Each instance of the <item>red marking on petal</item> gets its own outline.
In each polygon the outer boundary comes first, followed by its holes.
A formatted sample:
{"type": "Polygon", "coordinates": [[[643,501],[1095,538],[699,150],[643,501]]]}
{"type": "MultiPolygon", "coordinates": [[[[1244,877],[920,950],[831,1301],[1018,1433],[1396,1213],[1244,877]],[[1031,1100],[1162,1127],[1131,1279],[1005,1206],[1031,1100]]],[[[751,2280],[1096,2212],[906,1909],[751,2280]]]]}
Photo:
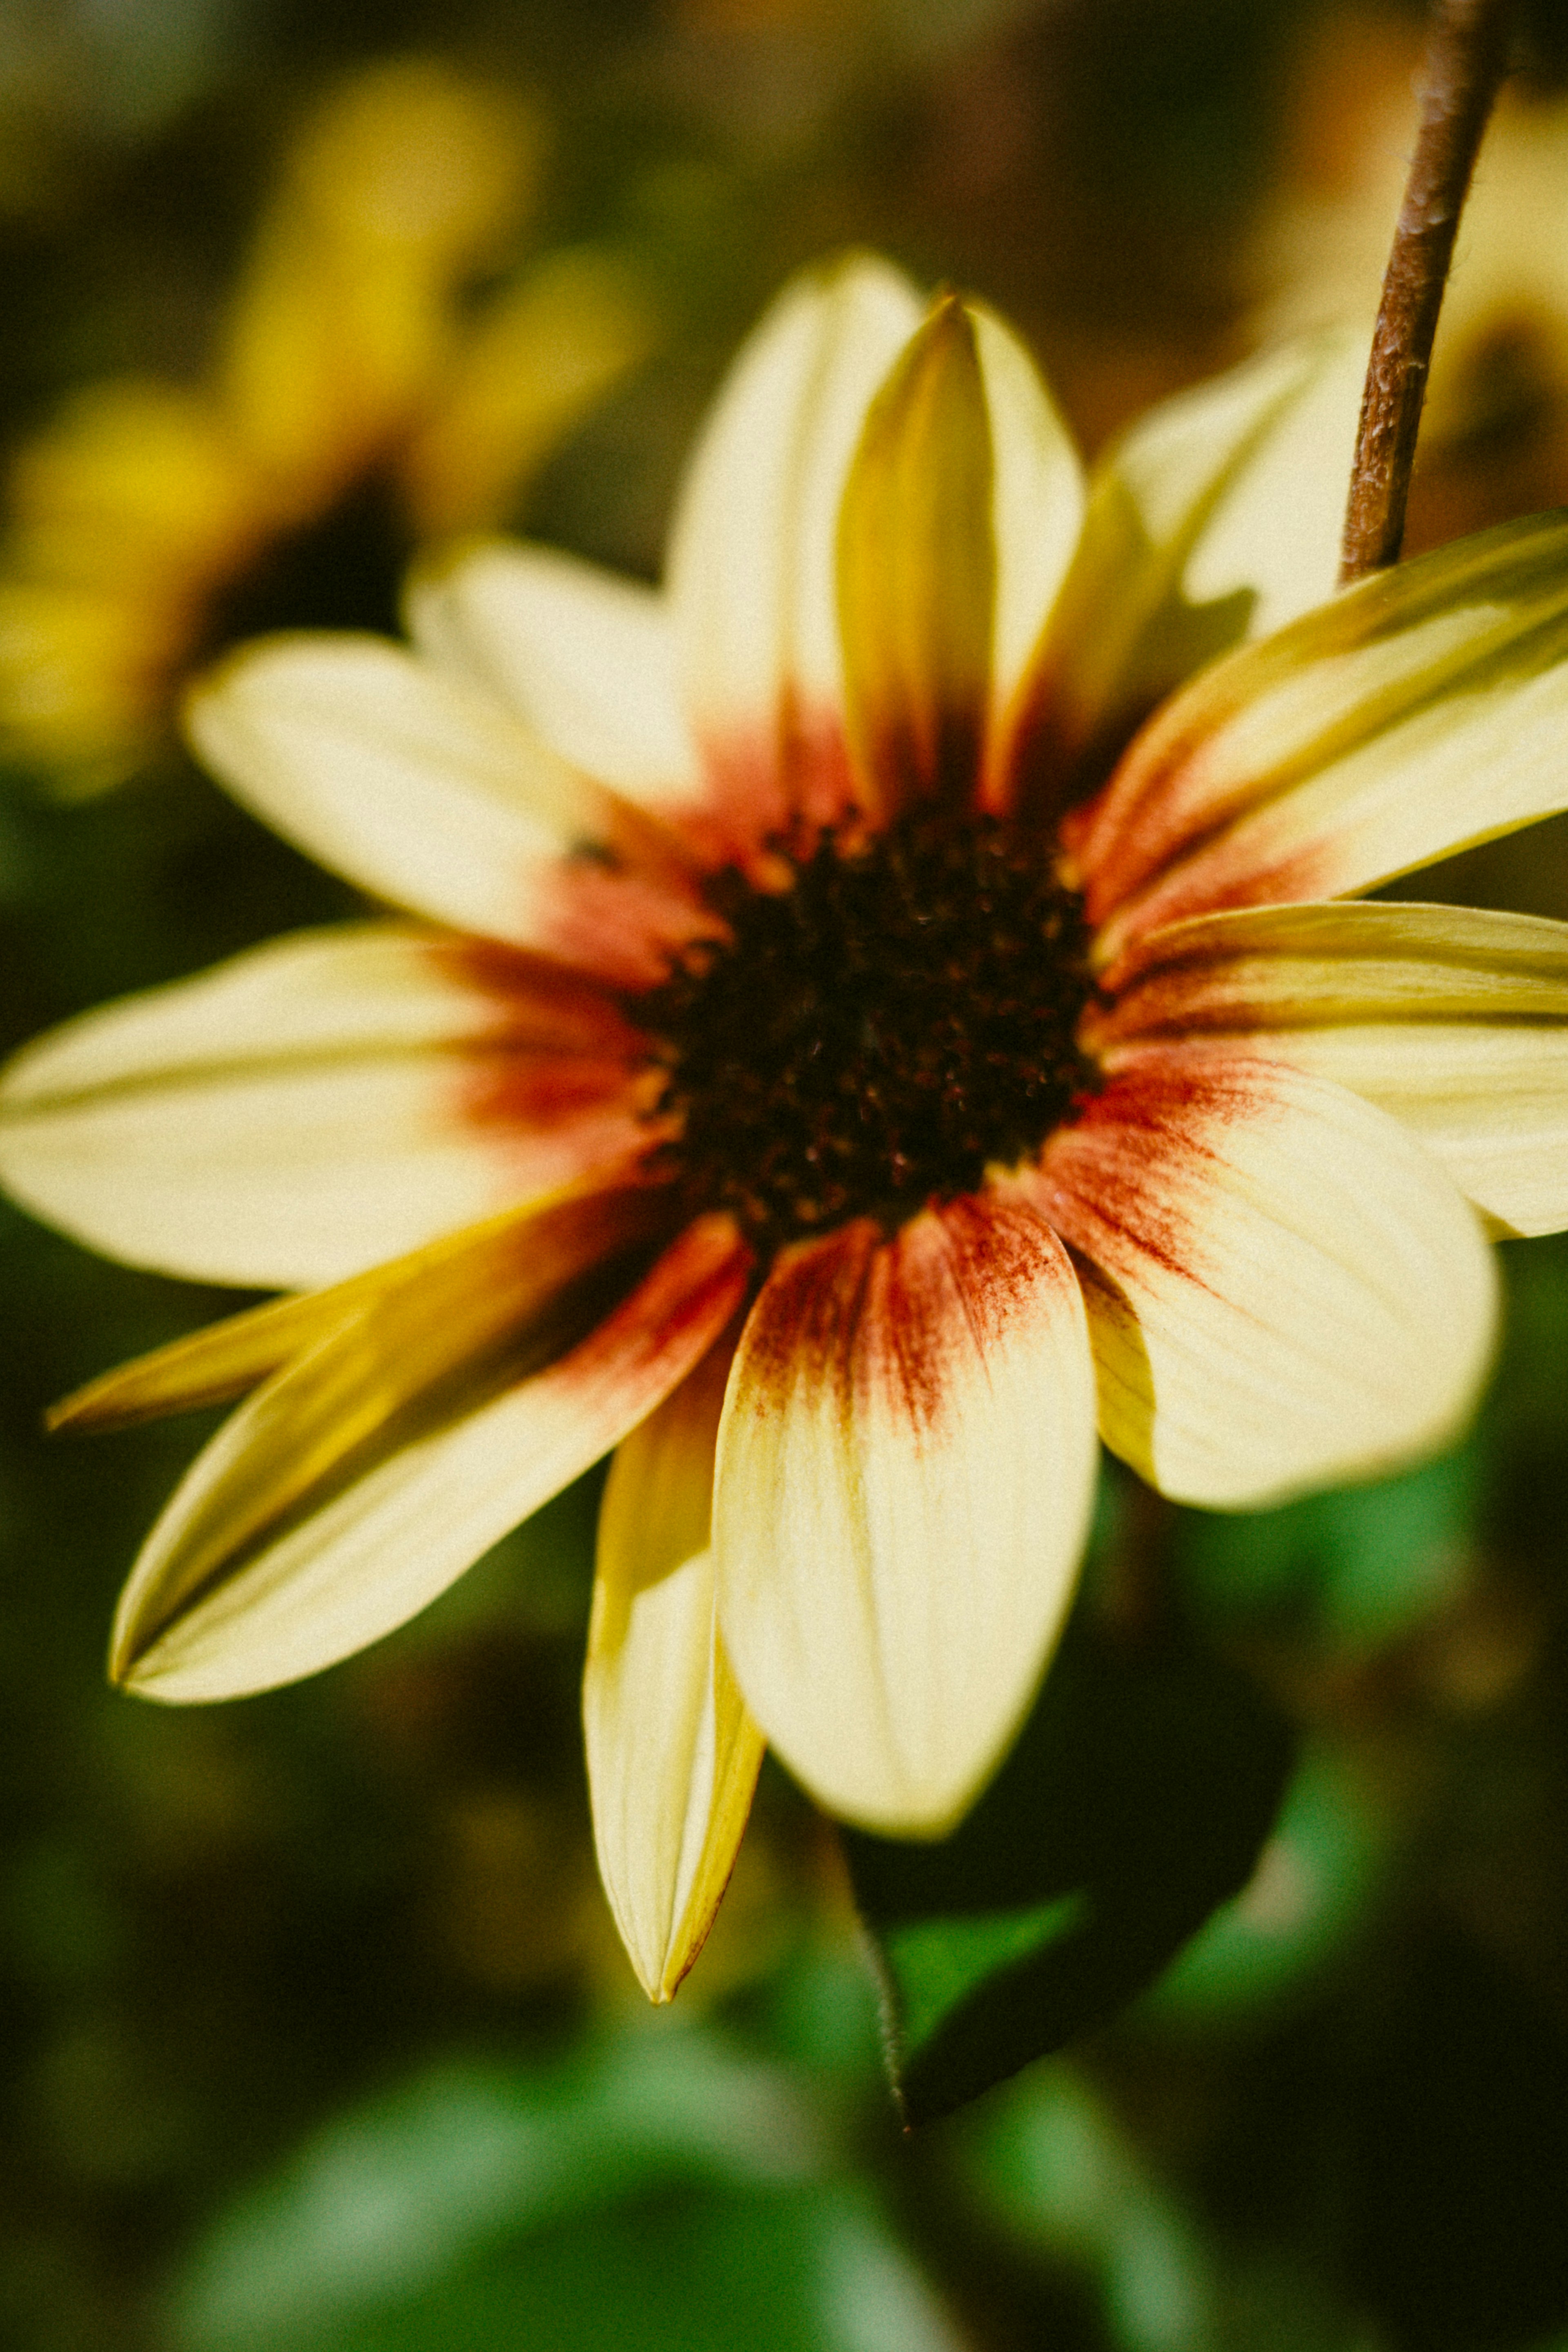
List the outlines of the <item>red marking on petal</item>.
{"type": "Polygon", "coordinates": [[[619,871],[586,856],[563,861],[557,869],[552,901],[544,913],[542,926],[550,954],[596,977],[605,987],[636,991],[658,984],[682,950],[699,938],[714,936],[719,927],[698,896],[644,875],[619,871]]]}
{"type": "Polygon", "coordinates": [[[629,1294],[584,1341],[556,1364],[553,1376],[591,1385],[630,1359],[641,1359],[648,1384],[646,1412],[651,1412],[701,1359],[733,1318],[743,1298],[754,1263],[752,1255],[731,1217],[711,1213],[693,1221],[664,1252],[629,1294]]]}
{"type": "Polygon", "coordinates": [[[709,734],[702,744],[707,792],[702,804],[673,820],[691,853],[709,871],[732,866],[764,887],[776,879],[766,845],[797,834],[842,827],[857,805],[857,788],[840,718],[827,709],[808,717],[784,708],[776,727],[709,734]]]}
{"type": "Polygon", "coordinates": [[[1220,1057],[1175,1048],[1150,1054],[1111,1077],[1102,1091],[1088,1100],[1075,1123],[1060,1129],[1047,1142],[1035,1170],[1021,1171],[1017,1180],[1068,1246],[1113,1272],[1131,1256],[1152,1261],[1169,1273],[1201,1281],[1193,1248],[1205,1187],[1205,1169],[1216,1165],[1215,1133],[1256,1115],[1274,1098],[1275,1076],[1269,1065],[1239,1055],[1220,1057]]]}
{"type": "Polygon", "coordinates": [[[841,1419],[869,1426],[903,1425],[916,1440],[934,1434],[962,1404],[964,1374],[973,1367],[976,1350],[998,1344],[1018,1316],[1037,1303],[1041,1284],[1058,1286],[1070,1277],[1047,1222],[1021,1192],[962,1196],[921,1213],[886,1239],[872,1220],[859,1220],[823,1241],[802,1245],[780,1257],[754,1305],[743,1338],[750,1410],[764,1417],[798,1384],[813,1385],[832,1398],[841,1419]]]}
{"type": "Polygon", "coordinates": [[[586,1113],[619,1111],[627,1120],[635,1119],[643,1090],[638,1084],[640,1074],[625,1062],[554,1054],[502,1051],[465,1056],[460,1096],[465,1120],[473,1124],[511,1126],[535,1130],[583,1120],[586,1113]]]}
{"type": "Polygon", "coordinates": [[[825,1238],[785,1250],[775,1262],[749,1316],[742,1342],[751,1390],[752,1410],[766,1415],[770,1389],[780,1398],[799,1380],[837,1389],[842,1388],[847,1338],[858,1320],[872,1259],[881,1242],[880,1229],[871,1219],[860,1219],[825,1238]]]}
{"type": "Polygon", "coordinates": [[[604,989],[584,974],[521,950],[471,937],[435,935],[426,950],[432,962],[464,986],[490,1000],[495,1010],[491,1034],[499,1041],[543,1053],[631,1060],[647,1048],[645,1039],[604,989]]]}
{"type": "Polygon", "coordinates": [[[1331,845],[1319,843],[1298,847],[1267,864],[1267,846],[1243,837],[1232,842],[1220,840],[1159,875],[1143,891],[1117,907],[1108,921],[1091,907],[1090,920],[1100,924],[1118,951],[1153,930],[1195,916],[1265,905],[1296,904],[1333,895],[1336,886],[1331,867],[1331,845]]]}

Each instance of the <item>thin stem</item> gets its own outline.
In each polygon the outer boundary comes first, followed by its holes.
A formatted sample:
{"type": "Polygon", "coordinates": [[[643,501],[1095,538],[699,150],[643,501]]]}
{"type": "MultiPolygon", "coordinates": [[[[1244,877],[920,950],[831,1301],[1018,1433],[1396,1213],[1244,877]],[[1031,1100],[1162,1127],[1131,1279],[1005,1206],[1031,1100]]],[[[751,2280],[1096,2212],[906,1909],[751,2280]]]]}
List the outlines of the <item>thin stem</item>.
{"type": "Polygon", "coordinates": [[[1366,378],[1343,536],[1341,580],[1347,583],[1397,562],[1402,542],[1411,472],[1432,347],[1459,219],[1483,131],[1506,65],[1512,0],[1436,0],[1425,65],[1420,129],[1386,271],[1366,378]]]}

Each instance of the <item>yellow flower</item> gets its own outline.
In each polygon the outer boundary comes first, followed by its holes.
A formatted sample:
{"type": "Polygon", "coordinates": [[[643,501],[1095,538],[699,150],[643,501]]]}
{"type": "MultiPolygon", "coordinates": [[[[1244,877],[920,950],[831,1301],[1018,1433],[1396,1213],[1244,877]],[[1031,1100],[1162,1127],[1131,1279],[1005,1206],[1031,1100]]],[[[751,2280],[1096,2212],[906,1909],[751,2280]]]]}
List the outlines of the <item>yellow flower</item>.
{"type": "Polygon", "coordinates": [[[1377,1470],[1444,1439],[1471,1406],[1492,1345],[1495,1279],[1484,1234],[1568,1223],[1568,926],[1353,896],[1468,842],[1568,805],[1568,520],[1510,527],[1318,603],[1331,579],[1359,370],[1333,345],[1284,353],[1155,412],[1084,481],[1028,355],[996,317],[853,258],[790,288],[739,359],[694,457],[659,592],[540,549],[490,545],[415,581],[412,651],[373,636],[286,636],[232,656],[191,703],[198,751],[248,806],[378,898],[418,915],[301,936],[67,1026],[18,1056],[0,1088],[0,1167],[20,1199],[100,1248],[188,1276],[300,1290],[108,1376],[61,1409],[79,1427],[251,1393],[187,1474],[134,1568],[114,1633],[113,1672],[153,1697],[205,1700],[276,1685],[352,1653],[420,1609],[519,1519],[612,1448],[584,1689],[589,1771],[604,1883],[642,1982],[666,1998],[700,1946],[735,1853],[764,1738],[826,1809],[888,1832],[939,1832],[971,1803],[1026,1710],[1072,1595],[1101,1438],[1168,1496],[1225,1508],[1377,1470]]]}
{"type": "MultiPolygon", "coordinates": [[[[1418,533],[1440,538],[1568,495],[1568,101],[1506,85],[1489,124],[1446,290],[1422,425],[1422,456],[1414,489],[1413,520],[1418,533]]],[[[1370,337],[1373,308],[1410,163],[1412,83],[1420,77],[1420,26],[1375,14],[1363,21],[1340,14],[1310,29],[1290,79],[1296,138],[1287,142],[1288,168],[1258,226],[1252,259],[1264,295],[1252,323],[1262,342],[1331,322],[1356,321],[1370,337]]]]}
{"type": "Polygon", "coordinates": [[[78,793],[122,780],[164,742],[184,681],[226,643],[265,625],[390,619],[400,570],[418,541],[502,520],[525,475],[647,347],[648,320],[622,269],[592,249],[556,251],[469,314],[463,299],[478,275],[501,261],[531,202],[540,131],[519,100],[417,58],[378,67],[353,79],[307,122],[260,227],[206,381],[195,388],[123,379],[89,388],[17,457],[9,483],[9,530],[0,551],[0,733],[12,755],[47,766],[78,793]]]}

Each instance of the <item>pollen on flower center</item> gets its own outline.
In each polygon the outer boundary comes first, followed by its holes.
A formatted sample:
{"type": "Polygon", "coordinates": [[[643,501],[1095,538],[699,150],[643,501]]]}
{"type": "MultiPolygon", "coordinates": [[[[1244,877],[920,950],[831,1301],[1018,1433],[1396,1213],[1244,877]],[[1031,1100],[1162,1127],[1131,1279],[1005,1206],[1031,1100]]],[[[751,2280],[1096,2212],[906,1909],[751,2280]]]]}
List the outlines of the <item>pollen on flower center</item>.
{"type": "Polygon", "coordinates": [[[1075,1038],[1091,989],[1080,902],[1055,877],[1037,837],[1003,821],[918,807],[862,845],[847,846],[830,833],[784,855],[789,886],[763,891],[729,869],[709,887],[729,937],[689,952],[664,983],[635,1003],[635,1018],[653,1035],[668,1076],[658,1109],[682,1123],[676,1152],[694,1201],[731,1209],[764,1249],[869,1214],[890,1229],[927,1202],[977,1188],[989,1162],[1012,1163],[1035,1150],[1097,1081],[1075,1038]]]}

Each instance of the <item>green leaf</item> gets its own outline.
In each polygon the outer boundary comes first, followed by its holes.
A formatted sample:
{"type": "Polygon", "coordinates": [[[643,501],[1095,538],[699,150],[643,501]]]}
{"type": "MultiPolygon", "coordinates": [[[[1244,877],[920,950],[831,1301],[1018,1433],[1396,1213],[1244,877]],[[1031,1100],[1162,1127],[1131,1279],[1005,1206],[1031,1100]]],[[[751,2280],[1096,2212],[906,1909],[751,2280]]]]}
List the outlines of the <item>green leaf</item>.
{"type": "Polygon", "coordinates": [[[222,2218],[177,2284],[163,2341],[182,2352],[433,2352],[479,2345],[507,2352],[961,2352],[938,2304],[865,2190],[837,2176],[826,2132],[798,2082],[706,2027],[659,2019],[603,2037],[552,2063],[480,2061],[435,2067],[337,2121],[222,2218]]]}
{"type": "Polygon", "coordinates": [[[867,2200],[848,2188],[822,2185],[743,2197],[732,2190],[680,2191],[588,2216],[492,2250],[424,2294],[321,2335],[303,2330],[287,2339],[291,2352],[963,2352],[931,2293],[867,2200]]]}
{"type": "Polygon", "coordinates": [[[1337,1752],[1326,1748],[1305,1755],[1285,1798],[1277,1827],[1263,1848],[1258,1869],[1239,1895],[1215,1912],[1163,1977],[1150,1996],[1147,2011],[1163,2020],[1249,2021],[1310,1987],[1365,1927],[1381,1886],[1391,1832],[1386,1805],[1337,1752]]]}
{"type": "Polygon", "coordinates": [[[1173,1630],[1134,1647],[1079,1612],[1009,1760],[963,1824],[940,1843],[898,1843],[847,1832],[852,1881],[883,1984],[889,2064],[897,2097],[911,2123],[942,2114],[1106,2018],[1153,1979],[1216,1906],[1245,1884],[1268,1833],[1290,1767],[1290,1740],[1283,1722],[1253,1684],[1189,1634],[1173,1630]]]}
{"type": "Polygon", "coordinates": [[[1398,1639],[1454,1601],[1463,1585],[1473,1540],[1480,1481],[1479,1448],[1473,1442],[1384,1480],[1312,1494],[1269,1511],[1237,1516],[1184,1512],[1177,1522],[1176,1565],[1197,1605],[1215,1623],[1261,1616],[1304,1618],[1337,1648],[1365,1652],[1398,1639]]]}
{"type": "Polygon", "coordinates": [[[685,2181],[773,2189],[818,2177],[824,2161],[815,2122],[782,2071],[737,2053],[715,2035],[660,2021],[600,2042],[553,2063],[452,2063],[433,2068],[327,2127],[279,2175],[234,2205],[197,2252],[176,2292],[172,2335],[181,2352],[251,2352],[251,2347],[346,2344],[349,2318],[428,2292],[500,2242],[685,2181]]]}
{"type": "Polygon", "coordinates": [[[1194,2218],[1170,2193],[1095,2087],[1064,2062],[1037,2070],[967,2117],[957,2140],[960,2165],[974,2193],[1012,2238],[1093,2278],[1112,2340],[1125,2352],[1198,2352],[1215,2342],[1215,2296],[1213,2261],[1194,2218]]]}

